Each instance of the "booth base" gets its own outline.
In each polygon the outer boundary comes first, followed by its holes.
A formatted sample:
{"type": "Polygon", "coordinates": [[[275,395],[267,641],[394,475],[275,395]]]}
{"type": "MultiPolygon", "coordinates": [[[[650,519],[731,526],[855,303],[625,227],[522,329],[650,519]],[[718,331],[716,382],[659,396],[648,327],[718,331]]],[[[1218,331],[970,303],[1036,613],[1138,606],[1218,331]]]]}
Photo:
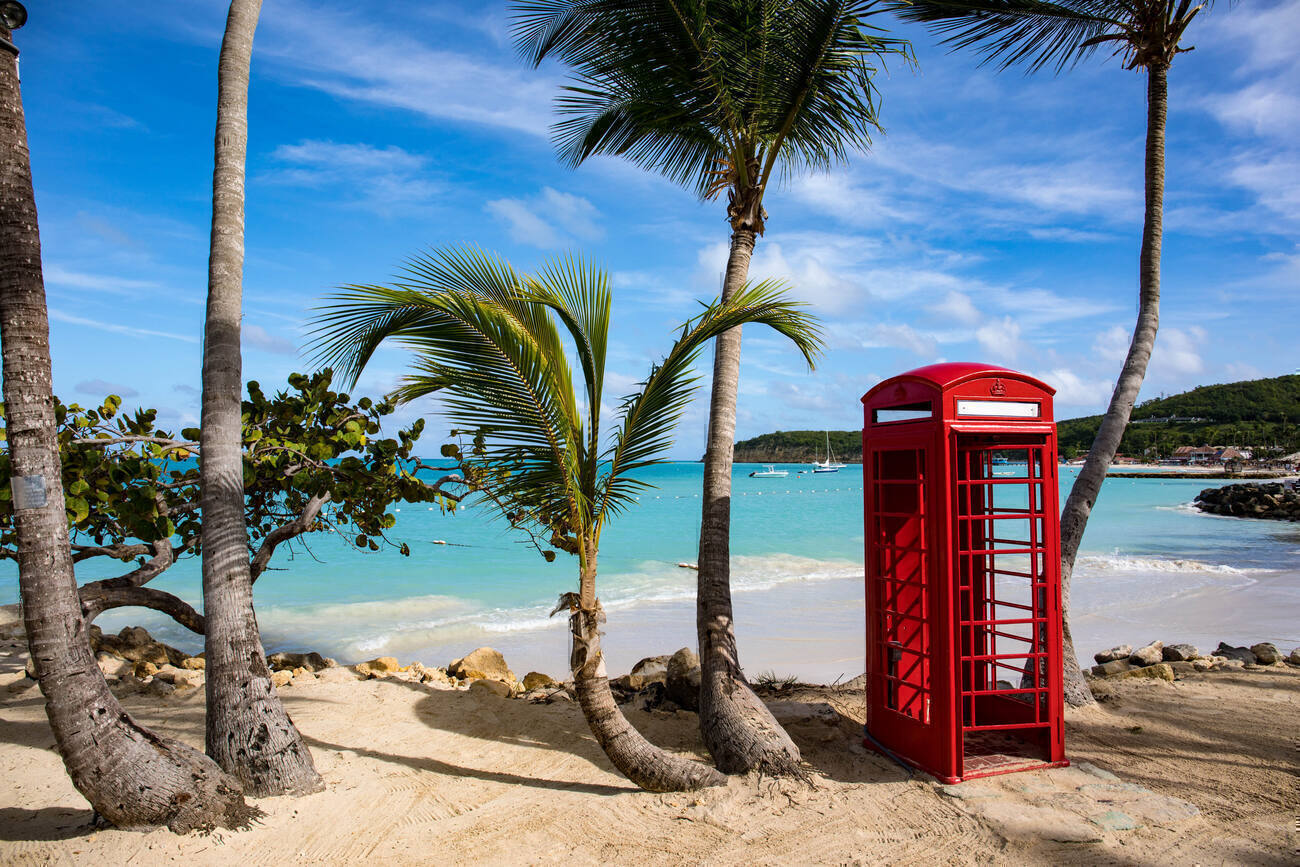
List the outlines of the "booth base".
{"type": "Polygon", "coordinates": [[[962,773],[958,775],[943,774],[923,765],[906,756],[888,750],[873,738],[864,736],[863,745],[869,749],[928,774],[945,784],[954,784],[969,780],[1011,773],[1070,766],[1068,759],[1053,761],[1044,758],[1038,746],[1005,732],[978,732],[966,734],[962,773]]]}

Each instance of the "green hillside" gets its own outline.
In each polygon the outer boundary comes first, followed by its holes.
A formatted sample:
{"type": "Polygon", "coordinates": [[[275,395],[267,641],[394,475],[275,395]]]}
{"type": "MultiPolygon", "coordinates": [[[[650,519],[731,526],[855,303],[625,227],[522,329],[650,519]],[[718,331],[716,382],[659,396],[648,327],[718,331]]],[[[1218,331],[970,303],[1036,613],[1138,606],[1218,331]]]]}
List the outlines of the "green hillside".
{"type": "MultiPolygon", "coordinates": [[[[1120,447],[1120,453],[1136,456],[1165,456],[1181,445],[1218,445],[1248,447],[1285,454],[1300,449],[1300,374],[1199,387],[1185,393],[1144,401],[1135,408],[1120,447]]],[[[1098,415],[1061,421],[1057,427],[1061,451],[1068,456],[1088,451],[1102,417],[1098,415]]]]}
{"type": "MultiPolygon", "coordinates": [[[[1120,453],[1135,456],[1166,456],[1179,446],[1220,445],[1254,448],[1263,453],[1286,454],[1300,450],[1300,374],[1200,387],[1181,394],[1144,401],[1136,407],[1120,447],[1120,453]]],[[[776,431],[736,443],[736,462],[776,463],[781,462],[802,463],[825,458],[825,431],[776,431]]],[[[1069,458],[1089,450],[1102,416],[1097,415],[1059,421],[1058,434],[1061,453],[1069,458]]],[[[831,447],[837,458],[846,462],[861,462],[861,431],[829,431],[831,447]]]]}
{"type": "MultiPolygon", "coordinates": [[[[825,460],[827,432],[822,430],[810,431],[779,431],[762,435],[737,443],[735,447],[735,462],[776,463],[810,463],[815,460],[825,460]]],[[[861,462],[861,431],[829,431],[830,446],[836,458],[846,463],[861,462]]]]}

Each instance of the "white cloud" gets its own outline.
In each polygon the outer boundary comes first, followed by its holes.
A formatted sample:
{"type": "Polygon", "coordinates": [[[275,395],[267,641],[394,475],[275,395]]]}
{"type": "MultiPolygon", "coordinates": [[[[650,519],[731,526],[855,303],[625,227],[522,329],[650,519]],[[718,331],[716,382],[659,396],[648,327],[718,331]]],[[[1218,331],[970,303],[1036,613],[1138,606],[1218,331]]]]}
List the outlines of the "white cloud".
{"type": "Polygon", "coordinates": [[[124,278],[115,275],[86,273],[69,270],[57,264],[48,264],[43,267],[43,275],[46,285],[82,290],[101,291],[113,294],[128,295],[160,288],[160,284],[154,281],[124,278]]]}
{"type": "Polygon", "coordinates": [[[603,237],[604,231],[599,222],[600,213],[590,201],[582,197],[545,187],[538,195],[530,198],[504,198],[486,202],[485,209],[491,214],[506,223],[512,238],[517,241],[541,248],[556,248],[571,244],[576,239],[590,241],[603,237]]]}
{"type": "Polygon", "coordinates": [[[100,399],[110,394],[115,394],[123,398],[131,398],[139,395],[139,391],[127,385],[107,381],[100,379],[93,379],[80,382],[75,385],[76,391],[80,393],[90,395],[100,399]]]}
{"type": "Polygon", "coordinates": [[[261,176],[262,180],[282,184],[335,191],[343,195],[355,195],[358,203],[384,216],[429,204],[442,187],[427,176],[428,158],[396,146],[379,147],[360,143],[352,144],[315,140],[305,140],[297,144],[279,145],[270,157],[283,166],[261,176]]]}
{"type": "Polygon", "coordinates": [[[291,355],[297,355],[297,348],[293,342],[285,338],[270,333],[264,328],[255,324],[244,323],[241,327],[241,342],[246,346],[252,347],[272,354],[291,355]]]}
{"type": "Polygon", "coordinates": [[[1113,387],[1112,381],[1101,379],[1086,379],[1070,368],[1057,368],[1038,375],[1040,379],[1056,388],[1055,403],[1059,406],[1077,407],[1087,412],[1102,412],[1109,401],[1113,387]]]}
{"type": "Polygon", "coordinates": [[[1122,326],[1115,325],[1099,333],[1093,342],[1093,349],[1097,356],[1104,361],[1119,364],[1123,362],[1126,357],[1131,341],[1131,332],[1122,326]]]}
{"type": "Polygon", "coordinates": [[[1009,316],[1005,316],[1000,320],[990,321],[976,330],[976,338],[982,350],[998,361],[1009,362],[1017,358],[1020,353],[1021,325],[1009,316]]]}
{"type": "MultiPolygon", "coordinates": [[[[1162,328],[1158,331],[1150,365],[1160,379],[1170,379],[1202,373],[1206,369],[1202,355],[1208,336],[1207,331],[1199,326],[1191,326],[1185,329],[1169,327],[1162,328]]],[[[1150,374],[1149,378],[1156,378],[1150,374]]]]}
{"type": "Polygon", "coordinates": [[[360,7],[346,6],[335,9],[289,0],[268,5],[262,16],[255,56],[258,64],[269,63],[278,74],[297,85],[319,90],[344,99],[407,110],[430,118],[505,128],[545,137],[551,120],[550,105],[560,82],[553,76],[535,71],[518,62],[492,63],[460,52],[429,47],[452,44],[447,33],[431,26],[428,33],[411,33],[382,25],[383,17],[368,14],[360,7]]]}
{"type": "Polygon", "coordinates": [[[175,333],[134,327],[76,316],[56,309],[51,308],[48,315],[51,320],[88,327],[108,332],[137,337],[156,337],[190,343],[198,343],[199,338],[175,333]]]}
{"type": "Polygon", "coordinates": [[[1285,79],[1258,80],[1240,90],[1229,93],[1211,95],[1205,98],[1206,107],[1214,117],[1230,129],[1260,136],[1292,137],[1300,128],[1300,99],[1294,91],[1295,83],[1285,79]]]}
{"type": "Polygon", "coordinates": [[[936,319],[955,323],[961,325],[974,325],[983,318],[968,294],[951,289],[939,303],[931,305],[928,308],[936,319]]]}

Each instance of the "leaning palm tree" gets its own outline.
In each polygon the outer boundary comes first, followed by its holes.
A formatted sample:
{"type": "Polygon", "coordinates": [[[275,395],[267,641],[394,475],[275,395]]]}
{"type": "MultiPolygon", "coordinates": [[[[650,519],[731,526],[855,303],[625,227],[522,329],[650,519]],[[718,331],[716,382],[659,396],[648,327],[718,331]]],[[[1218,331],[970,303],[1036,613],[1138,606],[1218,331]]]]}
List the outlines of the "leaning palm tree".
{"type": "Polygon", "coordinates": [[[206,744],[208,754],[254,796],[309,793],[324,787],[308,749],[275,692],[254,615],[247,535],[243,473],[241,332],[245,160],[248,137],[248,91],[253,40],[262,0],[232,0],[219,58],[208,297],[205,323],[202,378],[200,506],[205,533],[202,560],[206,663],[206,744]]]}
{"type": "MultiPolygon", "coordinates": [[[[619,155],[693,190],[704,200],[727,193],[727,217],[732,233],[721,298],[726,301],[745,284],[756,239],[765,229],[764,193],[774,174],[824,169],[867,147],[878,124],[872,75],[889,54],[907,55],[907,43],[887,38],[866,23],[873,0],[518,0],[515,32],[519,49],[535,64],[552,55],[571,65],[578,79],[556,103],[562,119],[553,128],[561,158],[575,166],[597,154],[619,155]]],[[[800,752],[747,684],[737,654],[731,597],[729,544],[731,485],[741,334],[739,327],[721,336],[716,345],[705,461],[698,563],[697,627],[701,664],[700,721],[703,738],[718,767],[727,772],[796,773],[800,752]]]]}
{"type": "Polygon", "coordinates": [[[900,18],[929,24],[932,30],[949,35],[945,41],[957,48],[971,47],[1003,68],[1023,63],[1031,72],[1050,66],[1060,71],[1091,55],[1099,47],[1111,45],[1129,70],[1147,71],[1147,132],[1145,156],[1145,217],[1139,261],[1139,302],[1137,319],[1127,356],[1092,447],[1066,501],[1061,518],[1061,562],[1065,681],[1066,701],[1077,706],[1095,701],[1081,673],[1073,644],[1068,615],[1070,579],[1086,525],[1139,393],[1158,331],[1168,72],[1176,55],[1189,49],[1179,47],[1182,36],[1193,19],[1211,0],[1195,5],[1189,0],[917,0],[894,0],[892,4],[900,18]]]}
{"type": "Polygon", "coordinates": [[[451,250],[412,261],[403,281],[390,286],[348,286],[319,316],[318,356],[354,382],[379,344],[390,339],[417,354],[412,372],[393,396],[404,403],[440,391],[450,420],[474,440],[472,448],[454,449],[471,489],[516,527],[525,530],[551,560],[555,548],[578,557],[578,592],[562,594],[556,611],[569,610],[572,639],[571,667],[578,699],[595,737],[617,769],[638,785],[650,791],[686,790],[721,783],[724,778],[709,766],[667,754],[646,741],[623,717],[610,692],[601,650],[599,626],[605,617],[596,594],[597,555],[602,531],[612,517],[631,506],[646,484],[631,474],[662,460],[675,425],[694,391],[693,362],[706,341],[744,323],[763,323],[793,341],[810,364],[821,343],[813,320],[796,305],[783,299],[776,283],[743,288],[685,324],[668,354],[653,367],[638,391],[622,399],[617,430],[607,441],[601,439],[603,384],[611,299],[604,272],[572,259],[553,264],[535,276],[518,275],[507,263],[476,251],[451,250]],[[578,359],[584,395],[579,403],[565,346],[566,334],[578,359]]]}
{"type": "Polygon", "coordinates": [[[18,538],[19,585],[27,642],[55,742],[72,782],[102,817],[121,829],[164,825],[177,832],[247,825],[260,812],[246,804],[237,782],[207,757],[180,742],[160,736],[138,724],[111,693],[93,655],[75,581],[55,422],[47,306],[43,282],[39,233],[17,60],[11,30],[23,24],[27,15],[18,3],[0,6],[0,344],[3,356],[4,429],[0,434],[9,452],[13,478],[2,481],[18,538]]]}

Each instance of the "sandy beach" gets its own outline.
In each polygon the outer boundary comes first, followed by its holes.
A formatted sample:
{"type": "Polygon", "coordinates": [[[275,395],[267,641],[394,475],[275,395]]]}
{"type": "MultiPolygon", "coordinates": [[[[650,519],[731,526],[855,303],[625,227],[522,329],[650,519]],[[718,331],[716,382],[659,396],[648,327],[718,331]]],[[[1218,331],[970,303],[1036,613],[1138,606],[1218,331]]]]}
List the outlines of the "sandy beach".
{"type": "MultiPolygon", "coordinates": [[[[90,808],[70,784],[54,747],[38,688],[23,674],[21,646],[11,641],[0,649],[0,864],[140,863],[243,864],[328,863],[758,863],[967,863],[1294,864],[1294,812],[1300,797],[1292,739],[1300,705],[1300,670],[1284,666],[1190,675],[1176,682],[1106,682],[1101,705],[1068,716],[1067,747],[1073,767],[1001,776],[946,788],[861,747],[862,695],[856,687],[787,687],[764,696],[798,741],[812,775],[812,784],[734,777],[728,787],[690,794],[654,795],[638,791],[614,771],[597,747],[576,705],[534,704],[477,690],[441,690],[399,678],[360,680],[345,668],[326,678],[298,678],[280,693],[312,749],[328,789],[303,799],[271,798],[257,802],[267,815],[250,830],[178,837],[167,831],[131,832],[94,827],[90,808]]],[[[131,691],[122,703],[143,724],[202,748],[203,692],[199,689],[160,696],[131,691]]],[[[639,710],[630,703],[623,710],[653,741],[683,754],[704,758],[694,713],[639,710]]]]}

